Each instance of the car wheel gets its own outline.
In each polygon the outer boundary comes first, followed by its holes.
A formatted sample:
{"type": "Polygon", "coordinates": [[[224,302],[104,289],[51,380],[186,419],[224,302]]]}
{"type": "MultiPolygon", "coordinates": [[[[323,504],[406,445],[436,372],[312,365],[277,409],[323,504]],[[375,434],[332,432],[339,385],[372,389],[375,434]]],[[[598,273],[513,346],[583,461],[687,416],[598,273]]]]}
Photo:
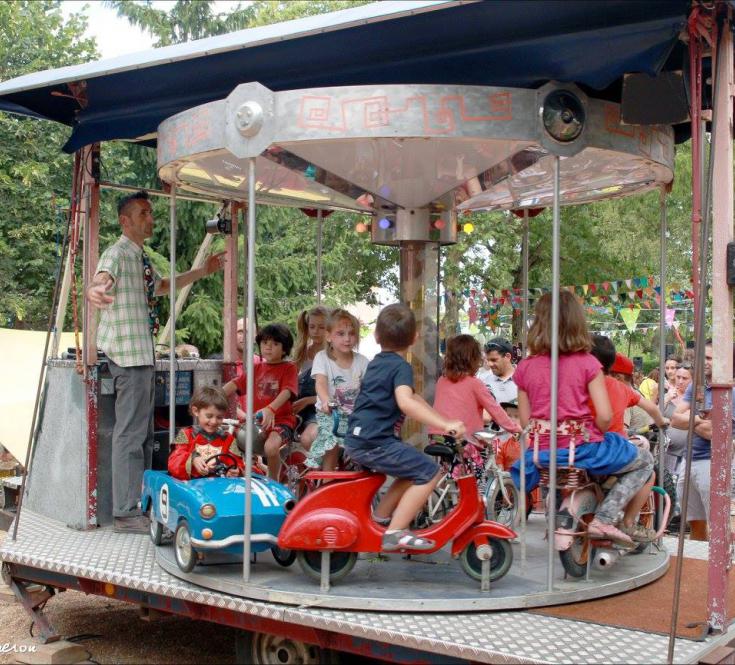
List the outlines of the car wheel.
{"type": "Polygon", "coordinates": [[[162,524],[156,520],[151,510],[149,517],[149,524],[150,522],[149,531],[150,537],[153,544],[157,546],[161,545],[163,534],[164,528],[162,524]]]}
{"type": "Polygon", "coordinates": [[[274,545],[271,549],[272,556],[278,564],[284,567],[288,567],[292,565],[296,559],[296,552],[289,549],[284,549],[274,545]]]}
{"type": "Polygon", "coordinates": [[[183,572],[187,573],[192,571],[197,561],[197,556],[191,544],[191,536],[187,521],[182,521],[178,526],[175,533],[174,542],[174,551],[176,561],[179,567],[183,572]]]}

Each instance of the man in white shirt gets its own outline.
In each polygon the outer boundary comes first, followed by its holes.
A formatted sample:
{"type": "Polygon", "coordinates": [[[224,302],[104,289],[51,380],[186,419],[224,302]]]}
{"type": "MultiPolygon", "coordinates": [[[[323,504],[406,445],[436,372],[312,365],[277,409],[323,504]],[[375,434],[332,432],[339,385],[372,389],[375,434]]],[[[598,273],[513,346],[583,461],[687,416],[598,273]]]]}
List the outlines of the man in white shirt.
{"type": "Polygon", "coordinates": [[[489,371],[483,368],[477,375],[487,386],[498,403],[514,403],[517,399],[517,387],[512,379],[515,368],[512,363],[512,346],[509,341],[502,338],[493,338],[484,345],[486,365],[489,371]]]}

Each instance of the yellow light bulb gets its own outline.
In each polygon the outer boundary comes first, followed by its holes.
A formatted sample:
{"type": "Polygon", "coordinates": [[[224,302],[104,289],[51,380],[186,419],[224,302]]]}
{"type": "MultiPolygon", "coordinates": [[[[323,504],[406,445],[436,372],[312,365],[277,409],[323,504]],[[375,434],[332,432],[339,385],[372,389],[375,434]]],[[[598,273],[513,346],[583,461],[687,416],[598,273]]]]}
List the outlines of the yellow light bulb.
{"type": "Polygon", "coordinates": [[[470,222],[466,222],[463,226],[463,231],[468,234],[474,231],[474,225],[470,222]]]}

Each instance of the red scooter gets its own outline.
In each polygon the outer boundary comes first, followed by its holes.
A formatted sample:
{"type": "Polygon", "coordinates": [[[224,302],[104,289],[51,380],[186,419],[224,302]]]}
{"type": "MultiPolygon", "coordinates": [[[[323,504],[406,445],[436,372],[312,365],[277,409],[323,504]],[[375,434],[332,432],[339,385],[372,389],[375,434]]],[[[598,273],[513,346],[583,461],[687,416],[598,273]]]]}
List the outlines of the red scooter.
{"type": "MultiPolygon", "coordinates": [[[[371,518],[373,499],[385,481],[385,475],[362,471],[314,471],[307,474],[307,479],[325,481],[319,488],[303,497],[286,519],[279,533],[278,547],[296,551],[299,563],[306,575],[320,581],[323,590],[329,589],[329,583],[343,579],[354,567],[359,552],[380,552],[384,529],[371,518]]],[[[509,541],[517,536],[509,527],[484,519],[485,511],[473,474],[458,478],[459,502],[442,520],[416,532],[418,536],[436,541],[434,549],[420,551],[408,549],[401,551],[407,554],[431,554],[451,542],[451,556],[459,559],[464,572],[480,582],[483,590],[489,589],[489,584],[505,575],[512,565],[512,550],[509,541]]],[[[428,454],[451,460],[461,456],[460,446],[451,444],[432,444],[424,451],[428,454]]]]}

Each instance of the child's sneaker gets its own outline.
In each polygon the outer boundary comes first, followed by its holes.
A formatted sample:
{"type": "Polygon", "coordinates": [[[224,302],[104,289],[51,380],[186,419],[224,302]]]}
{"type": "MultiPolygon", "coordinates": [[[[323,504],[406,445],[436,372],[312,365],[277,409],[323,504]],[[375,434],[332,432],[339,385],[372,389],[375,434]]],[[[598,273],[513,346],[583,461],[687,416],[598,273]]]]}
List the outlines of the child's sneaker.
{"type": "Polygon", "coordinates": [[[618,529],[612,524],[604,523],[595,518],[588,526],[588,533],[590,538],[595,539],[606,539],[624,547],[631,548],[635,546],[630,536],[618,529]]]}
{"type": "Polygon", "coordinates": [[[435,541],[419,537],[408,530],[398,530],[394,531],[388,531],[383,535],[382,542],[382,552],[391,552],[407,550],[431,550],[435,548],[435,541]]]}
{"type": "Polygon", "coordinates": [[[634,524],[629,527],[621,523],[618,527],[620,531],[630,537],[634,542],[643,543],[649,543],[656,539],[656,532],[654,529],[648,528],[639,523],[634,524]]]}

